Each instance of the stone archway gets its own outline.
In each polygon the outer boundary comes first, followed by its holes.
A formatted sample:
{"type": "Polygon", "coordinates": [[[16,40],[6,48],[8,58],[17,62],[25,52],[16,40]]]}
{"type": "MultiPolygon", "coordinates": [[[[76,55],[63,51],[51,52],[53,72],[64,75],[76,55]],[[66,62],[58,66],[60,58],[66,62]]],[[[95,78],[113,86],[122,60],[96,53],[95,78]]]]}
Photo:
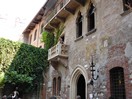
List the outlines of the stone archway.
{"type": "Polygon", "coordinates": [[[78,66],[73,70],[70,82],[70,99],[76,99],[76,96],[79,95],[83,98],[81,99],[87,99],[87,86],[88,82],[89,82],[87,73],[86,69],[82,66],[78,66]],[[83,85],[81,84],[81,80],[83,80],[83,85]],[[80,90],[84,90],[82,92],[78,91],[80,90]],[[78,86],[82,86],[82,88],[80,87],[78,86]],[[83,92],[85,93],[82,93],[83,92]]]}

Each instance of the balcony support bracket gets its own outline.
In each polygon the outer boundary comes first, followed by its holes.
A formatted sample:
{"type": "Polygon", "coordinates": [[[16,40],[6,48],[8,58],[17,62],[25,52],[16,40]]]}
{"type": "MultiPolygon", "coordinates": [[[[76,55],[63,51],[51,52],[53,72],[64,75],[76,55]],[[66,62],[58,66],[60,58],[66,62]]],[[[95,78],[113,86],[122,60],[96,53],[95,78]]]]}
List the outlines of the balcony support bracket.
{"type": "Polygon", "coordinates": [[[75,14],[75,11],[69,8],[64,7],[66,8],[63,9],[73,15],[75,14]]]}
{"type": "Polygon", "coordinates": [[[83,6],[85,6],[85,4],[86,0],[74,0],[74,1],[83,6]]]}
{"type": "Polygon", "coordinates": [[[68,59],[66,58],[62,58],[58,57],[56,61],[52,61],[52,60],[49,61],[50,63],[54,68],[55,69],[59,68],[58,67],[58,66],[62,66],[61,65],[65,67],[66,69],[68,66],[68,59]]]}
{"type": "Polygon", "coordinates": [[[57,28],[58,26],[58,24],[56,24],[50,23],[50,26],[54,27],[52,28],[57,28]]]}
{"type": "Polygon", "coordinates": [[[58,57],[57,59],[60,64],[62,64],[66,69],[68,66],[68,59],[66,58],[62,58],[58,57]]]}
{"type": "Polygon", "coordinates": [[[64,23],[65,22],[65,18],[58,16],[56,16],[56,20],[57,19],[64,23]]]}

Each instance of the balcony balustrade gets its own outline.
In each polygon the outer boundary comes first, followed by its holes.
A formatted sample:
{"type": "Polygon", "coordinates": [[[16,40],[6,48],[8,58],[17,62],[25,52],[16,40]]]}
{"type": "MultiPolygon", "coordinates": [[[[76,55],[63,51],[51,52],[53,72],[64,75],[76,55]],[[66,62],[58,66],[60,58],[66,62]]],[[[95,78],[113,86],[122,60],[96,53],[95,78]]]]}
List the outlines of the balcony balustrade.
{"type": "Polygon", "coordinates": [[[44,20],[45,20],[45,24],[44,24],[45,26],[47,22],[48,23],[59,11],[60,10],[63,8],[66,3],[69,3],[67,2],[71,0],[61,0],[59,3],[48,11],[46,16],[44,20]]]}
{"type": "Polygon", "coordinates": [[[51,61],[58,61],[58,58],[68,58],[68,45],[59,43],[58,44],[49,49],[48,54],[48,60],[51,61]]]}

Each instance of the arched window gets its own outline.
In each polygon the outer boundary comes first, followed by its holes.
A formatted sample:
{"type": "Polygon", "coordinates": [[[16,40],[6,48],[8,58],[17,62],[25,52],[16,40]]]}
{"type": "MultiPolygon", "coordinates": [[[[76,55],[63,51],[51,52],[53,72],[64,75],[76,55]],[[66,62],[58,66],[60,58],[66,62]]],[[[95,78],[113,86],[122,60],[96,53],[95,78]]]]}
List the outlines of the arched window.
{"type": "Polygon", "coordinates": [[[58,95],[60,95],[61,87],[61,77],[58,77],[58,86],[57,84],[58,90],[58,95]]]}
{"type": "Polygon", "coordinates": [[[37,30],[35,30],[34,37],[34,41],[35,41],[37,37],[36,38],[37,34],[37,30]]]}
{"type": "Polygon", "coordinates": [[[56,78],[54,78],[53,81],[53,95],[56,95],[56,78]]]}
{"type": "Polygon", "coordinates": [[[126,99],[125,90],[124,74],[124,72],[123,68],[119,67],[116,67],[110,70],[110,85],[111,97],[114,99],[126,99]]]}
{"type": "Polygon", "coordinates": [[[28,40],[30,40],[29,42],[31,45],[32,41],[32,35],[30,35],[30,39],[28,40]]]}
{"type": "Polygon", "coordinates": [[[53,94],[54,96],[59,95],[60,95],[61,87],[61,79],[60,75],[57,79],[57,77],[53,79],[53,94]]]}
{"type": "Polygon", "coordinates": [[[94,13],[95,9],[95,8],[93,4],[91,2],[90,8],[88,12],[88,32],[94,29],[95,29],[95,11],[94,13]]]}
{"type": "Polygon", "coordinates": [[[123,0],[123,7],[124,11],[131,9],[129,8],[132,7],[132,0],[123,0]]]}
{"type": "Polygon", "coordinates": [[[76,28],[77,26],[76,32],[77,30],[76,36],[77,38],[81,36],[82,36],[82,16],[80,11],[78,14],[78,16],[76,22],[76,28]]]}

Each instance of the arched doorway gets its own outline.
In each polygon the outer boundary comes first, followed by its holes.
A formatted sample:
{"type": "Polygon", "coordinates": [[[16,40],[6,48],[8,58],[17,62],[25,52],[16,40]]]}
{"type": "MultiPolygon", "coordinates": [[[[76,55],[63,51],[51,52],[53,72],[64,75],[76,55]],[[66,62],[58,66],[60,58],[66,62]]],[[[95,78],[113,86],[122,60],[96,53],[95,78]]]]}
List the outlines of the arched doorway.
{"type": "Polygon", "coordinates": [[[88,84],[90,80],[88,79],[88,75],[86,69],[82,66],[78,65],[73,71],[71,76],[70,83],[70,98],[68,99],[76,99],[76,96],[79,95],[81,96],[81,99],[87,99],[88,98],[87,95],[87,84],[88,84]]]}
{"type": "Polygon", "coordinates": [[[81,74],[77,82],[77,95],[81,96],[81,99],[85,99],[85,80],[83,75],[81,74]]]}

